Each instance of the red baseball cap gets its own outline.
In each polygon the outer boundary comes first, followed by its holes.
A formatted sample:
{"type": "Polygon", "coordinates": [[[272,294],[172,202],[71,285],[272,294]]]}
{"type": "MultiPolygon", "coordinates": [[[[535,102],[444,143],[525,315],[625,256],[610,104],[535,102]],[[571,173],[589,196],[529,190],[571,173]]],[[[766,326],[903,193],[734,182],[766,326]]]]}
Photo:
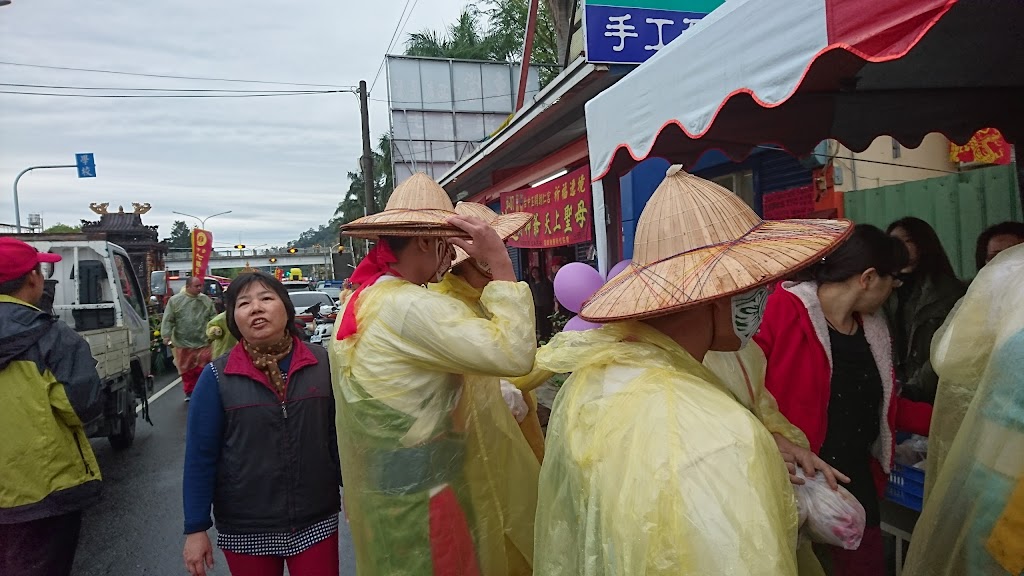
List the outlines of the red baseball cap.
{"type": "Polygon", "coordinates": [[[0,283],[16,279],[22,277],[41,263],[54,263],[61,261],[61,256],[53,253],[42,253],[30,245],[20,240],[9,237],[0,238],[0,283]]]}

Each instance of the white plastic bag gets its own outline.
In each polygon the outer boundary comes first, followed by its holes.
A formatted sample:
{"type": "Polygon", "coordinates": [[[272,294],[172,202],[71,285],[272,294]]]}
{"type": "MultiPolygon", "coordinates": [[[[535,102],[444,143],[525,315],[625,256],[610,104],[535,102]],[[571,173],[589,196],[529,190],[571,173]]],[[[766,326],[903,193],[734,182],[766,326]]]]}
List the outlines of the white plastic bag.
{"type": "Polygon", "coordinates": [[[521,423],[528,414],[529,408],[524,399],[521,391],[510,382],[503,379],[500,381],[502,396],[517,422],[521,423]]]}
{"type": "Polygon", "coordinates": [[[800,518],[803,523],[803,530],[812,541],[836,546],[849,550],[858,549],[862,538],[866,521],[866,515],[863,507],[850,492],[841,486],[836,490],[832,490],[828,485],[822,473],[807,479],[802,469],[797,467],[797,475],[805,479],[804,485],[794,485],[800,518]]]}

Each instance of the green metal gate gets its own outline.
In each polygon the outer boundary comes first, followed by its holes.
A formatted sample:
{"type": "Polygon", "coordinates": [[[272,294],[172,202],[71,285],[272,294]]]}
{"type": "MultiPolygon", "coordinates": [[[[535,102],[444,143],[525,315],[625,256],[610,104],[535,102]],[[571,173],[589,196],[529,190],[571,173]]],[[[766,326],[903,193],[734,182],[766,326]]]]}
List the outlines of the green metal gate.
{"type": "Polygon", "coordinates": [[[975,250],[977,237],[988,226],[1009,220],[1022,221],[1021,199],[1014,164],[974,170],[942,177],[870,189],[844,192],[845,216],[856,223],[868,223],[884,229],[892,222],[906,216],[914,216],[929,222],[935,229],[958,275],[964,279],[973,278],[976,273],[975,250]]]}

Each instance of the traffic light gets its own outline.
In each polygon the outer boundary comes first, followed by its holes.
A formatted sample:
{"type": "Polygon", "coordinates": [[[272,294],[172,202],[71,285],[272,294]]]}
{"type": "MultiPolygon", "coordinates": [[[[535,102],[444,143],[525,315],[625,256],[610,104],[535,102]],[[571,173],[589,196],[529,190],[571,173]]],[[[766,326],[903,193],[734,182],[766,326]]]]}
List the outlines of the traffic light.
{"type": "Polygon", "coordinates": [[[287,252],[291,254],[294,254],[298,252],[298,249],[294,247],[289,247],[291,248],[288,248],[287,252]]]}
{"type": "Polygon", "coordinates": [[[270,259],[269,257],[269,262],[272,264],[277,262],[277,258],[275,257],[271,257],[270,259]]]}
{"type": "Polygon", "coordinates": [[[246,246],[243,244],[237,244],[233,247],[236,249],[240,250],[245,249],[246,246]]]}

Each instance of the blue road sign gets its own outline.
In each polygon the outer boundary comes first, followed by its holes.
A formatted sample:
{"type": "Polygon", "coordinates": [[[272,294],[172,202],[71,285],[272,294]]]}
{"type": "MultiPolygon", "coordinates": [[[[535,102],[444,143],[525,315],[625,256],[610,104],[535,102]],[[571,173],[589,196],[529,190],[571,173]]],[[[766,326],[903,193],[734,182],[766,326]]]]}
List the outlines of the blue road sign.
{"type": "Polygon", "coordinates": [[[93,153],[80,153],[76,155],[76,165],[79,178],[83,178],[96,177],[95,162],[93,153]]]}

